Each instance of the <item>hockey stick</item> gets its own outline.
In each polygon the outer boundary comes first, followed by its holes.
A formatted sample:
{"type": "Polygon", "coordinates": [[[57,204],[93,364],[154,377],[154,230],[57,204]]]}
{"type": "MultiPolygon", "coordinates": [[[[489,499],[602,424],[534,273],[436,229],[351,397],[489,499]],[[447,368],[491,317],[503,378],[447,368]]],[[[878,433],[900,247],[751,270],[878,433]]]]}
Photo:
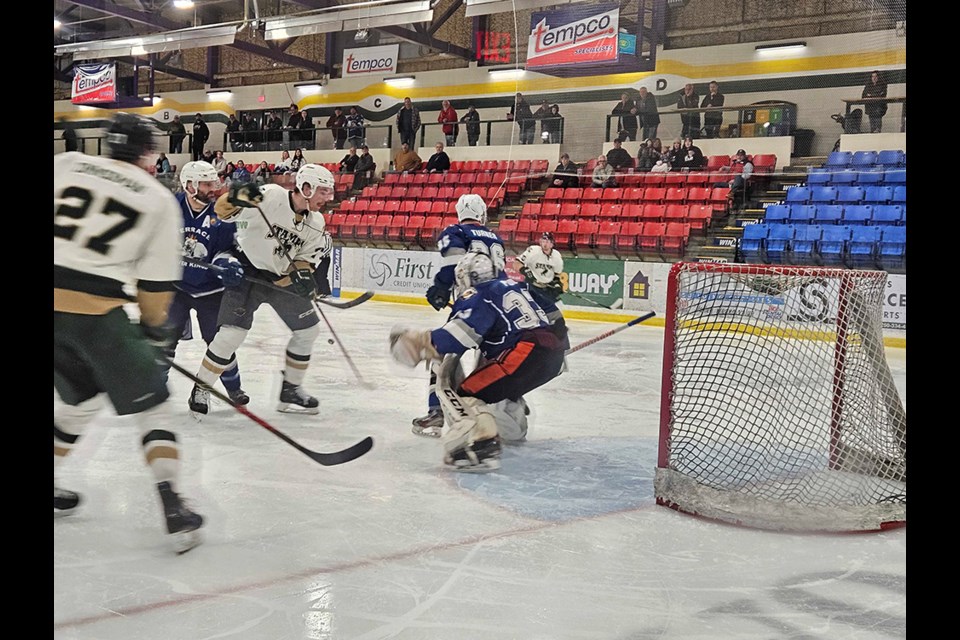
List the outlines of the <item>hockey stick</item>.
{"type": "Polygon", "coordinates": [[[594,305],[611,310],[618,310],[622,308],[623,301],[622,298],[617,299],[611,306],[608,306],[569,290],[562,293],[562,295],[569,295],[594,305]]]}
{"type": "MultiPolygon", "coordinates": [[[[340,309],[349,309],[369,300],[376,294],[372,291],[366,291],[354,299],[343,302],[328,301],[322,298],[315,298],[315,301],[340,309]]],[[[243,278],[251,282],[262,286],[269,287],[292,296],[302,297],[295,293],[266,280],[244,275],[243,278]]],[[[182,261],[205,268],[218,273],[225,271],[225,268],[217,266],[199,259],[188,256],[182,256],[182,261]]]]}
{"type": "Polygon", "coordinates": [[[651,318],[656,315],[654,311],[651,311],[626,323],[570,348],[566,351],[565,355],[568,355],[609,337],[639,323],[651,318]]]}
{"type": "Polygon", "coordinates": [[[227,395],[209,386],[199,378],[165,356],[161,356],[164,363],[209,391],[212,395],[231,406],[238,412],[249,418],[319,464],[326,466],[334,466],[355,460],[370,451],[373,445],[373,439],[369,436],[349,447],[340,451],[324,453],[311,450],[303,446],[248,410],[245,406],[234,403],[227,395]]]}
{"type": "MultiPolygon", "coordinates": [[[[361,386],[369,390],[376,389],[375,385],[368,382],[363,378],[359,370],[346,350],[331,324],[315,299],[312,296],[310,299],[314,308],[326,324],[330,332],[340,349],[344,357],[361,386]]],[[[270,231],[270,235],[275,239],[284,256],[286,257],[290,264],[290,269],[296,269],[295,261],[290,254],[286,246],[273,231],[273,227],[260,206],[256,203],[254,206],[259,213],[265,224],[270,231]]]]}

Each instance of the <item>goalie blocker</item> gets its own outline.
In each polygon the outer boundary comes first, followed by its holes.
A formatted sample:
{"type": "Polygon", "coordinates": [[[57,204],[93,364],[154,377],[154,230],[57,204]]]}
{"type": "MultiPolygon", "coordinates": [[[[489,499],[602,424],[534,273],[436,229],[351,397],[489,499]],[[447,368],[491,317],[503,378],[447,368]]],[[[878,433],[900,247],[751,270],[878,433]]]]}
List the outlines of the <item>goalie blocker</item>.
{"type": "Polygon", "coordinates": [[[445,449],[444,463],[458,471],[487,471],[499,468],[501,437],[521,441],[527,432],[521,396],[555,378],[562,369],[565,348],[568,344],[565,325],[550,325],[546,315],[524,286],[509,279],[499,279],[490,257],[480,253],[467,253],[455,268],[459,294],[447,324],[433,331],[396,329],[390,334],[391,353],[399,363],[413,367],[424,361],[444,357],[438,376],[438,395],[445,414],[446,425],[441,438],[445,449]],[[470,348],[479,349],[480,358],[477,368],[460,381],[459,357],[470,348]]]}

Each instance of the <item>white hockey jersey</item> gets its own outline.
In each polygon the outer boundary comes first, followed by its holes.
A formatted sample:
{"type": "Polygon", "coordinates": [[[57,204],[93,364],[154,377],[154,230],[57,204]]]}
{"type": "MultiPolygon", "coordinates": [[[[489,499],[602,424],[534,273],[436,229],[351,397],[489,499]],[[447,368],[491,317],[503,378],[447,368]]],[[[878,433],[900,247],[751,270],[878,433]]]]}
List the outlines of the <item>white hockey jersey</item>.
{"type": "Polygon", "coordinates": [[[154,177],[136,165],[102,156],[89,156],[76,151],[54,155],[54,268],[55,309],[78,313],[101,314],[127,302],[124,286],[134,286],[140,281],[164,284],[180,281],[182,274],[180,260],[182,245],[180,207],[174,195],[154,177]]]}
{"type": "Polygon", "coordinates": [[[560,252],[555,249],[551,250],[549,257],[545,254],[539,244],[530,246],[516,259],[532,272],[538,284],[548,284],[552,282],[559,273],[563,272],[563,260],[560,252]]]}
{"type": "Polygon", "coordinates": [[[312,265],[317,264],[325,251],[329,250],[330,237],[325,232],[325,223],[322,213],[315,212],[307,214],[300,223],[296,223],[296,212],[291,202],[292,192],[279,185],[269,184],[260,187],[263,198],[260,207],[270,224],[269,228],[257,208],[241,208],[239,212],[228,219],[236,224],[236,239],[244,255],[257,268],[280,276],[288,273],[290,264],[286,254],[296,261],[304,261],[312,265]],[[281,250],[277,238],[283,243],[286,251],[281,250]]]}

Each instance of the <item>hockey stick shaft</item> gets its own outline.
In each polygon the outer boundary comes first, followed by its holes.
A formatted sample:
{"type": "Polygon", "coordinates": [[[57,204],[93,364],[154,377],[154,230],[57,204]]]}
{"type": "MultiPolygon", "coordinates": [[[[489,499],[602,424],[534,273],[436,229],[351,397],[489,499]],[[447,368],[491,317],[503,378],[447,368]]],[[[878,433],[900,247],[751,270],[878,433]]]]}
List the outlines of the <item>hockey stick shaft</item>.
{"type": "Polygon", "coordinates": [[[630,327],[640,323],[655,316],[655,312],[651,311],[626,323],[574,346],[567,350],[565,355],[571,354],[584,348],[618,333],[630,327]]]}
{"type": "Polygon", "coordinates": [[[369,436],[356,444],[342,451],[326,453],[314,451],[303,446],[261,418],[254,414],[245,407],[234,402],[226,395],[208,385],[202,380],[167,357],[162,356],[163,361],[175,370],[210,392],[215,397],[228,404],[236,410],[316,462],[325,466],[330,466],[348,462],[364,454],[372,448],[373,440],[369,436]]]}
{"type": "Polygon", "coordinates": [[[569,290],[563,292],[563,295],[569,295],[594,305],[611,310],[616,310],[616,307],[612,307],[591,299],[569,290]]]}
{"type": "MultiPolygon", "coordinates": [[[[324,322],[336,342],[349,366],[360,384],[368,389],[373,389],[376,387],[365,380],[359,370],[346,350],[333,327],[320,307],[311,296],[311,302],[314,308],[324,322]]],[[[288,249],[276,234],[272,232],[273,228],[268,218],[259,205],[255,206],[266,226],[270,231],[272,236],[276,241],[283,254],[289,262],[291,269],[296,269],[296,263],[290,254],[288,249]]]]}

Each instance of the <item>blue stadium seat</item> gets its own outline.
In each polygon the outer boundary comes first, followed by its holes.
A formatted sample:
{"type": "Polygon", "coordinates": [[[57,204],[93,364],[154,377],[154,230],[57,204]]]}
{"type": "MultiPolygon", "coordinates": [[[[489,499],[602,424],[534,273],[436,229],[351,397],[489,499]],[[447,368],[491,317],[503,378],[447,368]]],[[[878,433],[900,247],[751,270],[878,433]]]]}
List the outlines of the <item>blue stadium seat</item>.
{"type": "Polygon", "coordinates": [[[906,184],[896,186],[893,190],[893,194],[890,200],[890,204],[906,204],[906,184]]]}
{"type": "Polygon", "coordinates": [[[857,177],[856,184],[863,187],[878,185],[882,184],[884,177],[884,172],[875,170],[871,171],[862,171],[857,173],[857,177]]]}
{"type": "Polygon", "coordinates": [[[778,204],[766,206],[763,219],[765,223],[787,223],[791,209],[790,205],[778,204]]]}
{"type": "Polygon", "coordinates": [[[843,205],[817,205],[814,217],[814,223],[819,224],[834,225],[841,224],[843,216],[843,205]]]}
{"type": "Polygon", "coordinates": [[[850,225],[865,226],[869,224],[872,218],[874,208],[870,205],[846,205],[843,211],[843,224],[850,225]]]}
{"type": "Polygon", "coordinates": [[[836,200],[837,192],[837,188],[830,186],[823,186],[819,187],[813,187],[808,201],[812,204],[831,204],[836,200]]]}
{"type": "Polygon", "coordinates": [[[822,227],[822,235],[817,250],[819,256],[823,263],[828,264],[843,264],[848,242],[852,235],[851,228],[845,225],[838,225],[836,226],[826,226],[822,227]]]}
{"type": "Polygon", "coordinates": [[[876,163],[877,157],[877,151],[855,151],[851,159],[850,166],[856,169],[873,167],[876,163]]]}
{"type": "Polygon", "coordinates": [[[792,186],[787,188],[784,202],[787,204],[806,204],[810,200],[811,188],[804,186],[792,186]]]}
{"type": "Polygon", "coordinates": [[[894,226],[903,224],[904,220],[904,209],[902,205],[878,205],[873,207],[873,211],[871,223],[875,225],[888,226],[894,226]]]}
{"type": "Polygon", "coordinates": [[[825,171],[819,171],[808,173],[806,183],[810,186],[827,185],[832,183],[834,174],[827,170],[825,171]]]}
{"type": "Polygon", "coordinates": [[[796,204],[790,206],[789,219],[789,223],[797,225],[804,225],[813,223],[816,211],[816,205],[810,205],[796,204]]]}
{"type": "Polygon", "coordinates": [[[884,268],[898,268],[903,266],[905,261],[906,243],[906,228],[902,226],[896,227],[883,227],[881,239],[878,244],[878,261],[880,266],[884,268]]]}
{"type": "Polygon", "coordinates": [[[776,224],[770,225],[765,244],[765,253],[766,261],[772,263],[784,263],[790,249],[795,233],[795,227],[790,224],[776,224]]]}
{"type": "Polygon", "coordinates": [[[742,259],[746,262],[753,263],[763,263],[763,248],[768,232],[768,228],[766,224],[758,223],[745,225],[743,235],[740,241],[740,250],[742,259]]]}
{"type": "Polygon", "coordinates": [[[834,199],[835,203],[843,205],[854,204],[859,204],[864,201],[865,191],[863,187],[855,186],[838,187],[836,198],[834,199]]]}
{"type": "Polygon", "coordinates": [[[905,164],[905,153],[901,150],[880,150],[877,155],[876,164],[888,168],[896,168],[905,164]]]}
{"type": "Polygon", "coordinates": [[[865,204],[887,204],[893,197],[893,188],[889,186],[872,186],[865,189],[861,201],[865,204]]]}
{"type": "Polygon", "coordinates": [[[886,185],[895,186],[901,184],[906,184],[906,170],[902,169],[889,171],[884,172],[884,184],[886,185]]]}
{"type": "Polygon", "coordinates": [[[882,228],[873,226],[853,227],[851,239],[848,244],[848,262],[851,267],[858,267],[873,266],[877,263],[878,245],[882,236],[882,228]]]}
{"type": "Polygon", "coordinates": [[[811,264],[815,262],[816,248],[821,237],[822,231],[820,226],[815,224],[810,224],[796,227],[791,249],[792,261],[797,264],[811,264]]]}
{"type": "Polygon", "coordinates": [[[841,168],[841,169],[849,167],[851,163],[853,155],[851,151],[834,151],[829,154],[827,160],[823,166],[833,168],[841,168]]]}
{"type": "Polygon", "coordinates": [[[840,186],[849,185],[856,183],[859,173],[860,172],[849,170],[845,170],[841,171],[836,171],[831,174],[832,178],[830,184],[840,187],[840,186]]]}

